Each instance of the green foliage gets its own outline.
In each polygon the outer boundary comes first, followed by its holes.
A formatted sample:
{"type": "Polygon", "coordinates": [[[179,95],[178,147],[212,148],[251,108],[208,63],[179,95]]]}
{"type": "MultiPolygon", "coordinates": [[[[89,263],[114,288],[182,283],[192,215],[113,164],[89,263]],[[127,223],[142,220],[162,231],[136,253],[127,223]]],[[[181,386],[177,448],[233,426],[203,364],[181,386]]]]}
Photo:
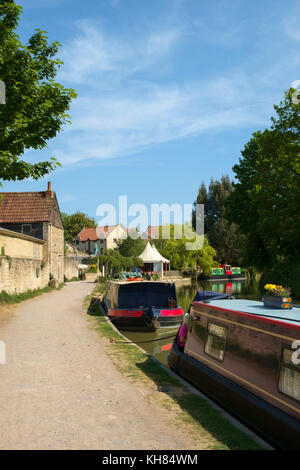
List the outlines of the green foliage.
{"type": "Polygon", "coordinates": [[[140,258],[134,256],[128,257],[122,256],[119,250],[113,249],[105,250],[104,253],[98,257],[99,260],[100,272],[102,272],[102,267],[105,266],[105,272],[107,277],[112,277],[116,275],[122,271],[127,271],[134,266],[142,266],[143,264],[140,258]]]}
{"type": "Polygon", "coordinates": [[[125,257],[136,257],[140,255],[143,251],[145,247],[144,241],[141,238],[137,232],[136,234],[137,238],[132,238],[132,236],[128,236],[127,238],[120,240],[117,243],[120,254],[125,257]]]}
{"type": "Polygon", "coordinates": [[[280,263],[275,266],[268,268],[263,274],[260,281],[263,286],[268,283],[272,283],[290,287],[292,295],[300,302],[300,256],[287,259],[284,263],[280,263]]]}
{"type": "MultiPolygon", "coordinates": [[[[241,234],[237,224],[228,222],[225,218],[226,214],[226,200],[233,190],[233,186],[229,176],[222,176],[220,181],[211,179],[208,190],[203,182],[199,189],[196,201],[194,203],[194,207],[197,204],[204,204],[204,223],[205,233],[208,238],[209,242],[217,252],[218,261],[222,263],[229,263],[233,265],[238,265],[242,264],[242,254],[244,246],[244,241],[245,237],[241,234]]],[[[193,214],[193,226],[196,227],[196,214],[194,209],[193,214]]]]}
{"type": "Polygon", "coordinates": [[[215,250],[210,246],[206,237],[204,237],[203,247],[191,250],[187,250],[187,243],[194,241],[189,238],[194,234],[197,245],[200,247],[200,237],[194,232],[189,231],[185,227],[185,233],[187,236],[184,235],[184,226],[180,226],[172,224],[170,226],[170,239],[162,239],[163,227],[160,227],[160,239],[152,241],[156,246],[160,253],[166,258],[170,260],[171,268],[177,270],[196,270],[197,265],[203,271],[205,275],[209,274],[210,270],[215,264],[214,258],[216,254],[215,250]],[[177,238],[180,232],[182,238],[177,238]]]}
{"type": "Polygon", "coordinates": [[[60,46],[58,42],[49,43],[45,32],[37,29],[26,45],[22,44],[15,31],[18,26],[20,16],[22,9],[12,0],[2,0],[0,4],[0,78],[6,85],[6,105],[0,105],[0,180],[22,180],[30,177],[37,179],[51,172],[59,164],[54,158],[38,163],[28,163],[19,158],[28,149],[42,149],[47,147],[47,141],[56,136],[64,124],[70,122],[69,117],[66,113],[70,106],[71,100],[76,97],[74,90],[66,88],[55,82],[55,77],[62,62],[55,58],[60,46]]]}
{"type": "Polygon", "coordinates": [[[92,218],[89,217],[85,214],[81,212],[77,211],[76,213],[70,215],[63,213],[61,214],[64,228],[65,236],[65,241],[71,243],[73,242],[75,238],[83,228],[91,228],[97,226],[96,221],[92,218]]]}
{"type": "Polygon", "coordinates": [[[272,117],[272,127],[262,132],[256,132],[245,146],[239,164],[233,167],[237,181],[234,185],[234,189],[228,199],[229,207],[228,215],[231,220],[238,224],[242,232],[248,236],[246,245],[248,257],[252,264],[260,268],[271,265],[275,266],[286,261],[291,257],[297,257],[300,253],[300,241],[299,237],[300,229],[299,207],[300,193],[300,104],[293,104],[292,97],[293,89],[285,93],[284,101],[274,108],[278,116],[272,117]]]}

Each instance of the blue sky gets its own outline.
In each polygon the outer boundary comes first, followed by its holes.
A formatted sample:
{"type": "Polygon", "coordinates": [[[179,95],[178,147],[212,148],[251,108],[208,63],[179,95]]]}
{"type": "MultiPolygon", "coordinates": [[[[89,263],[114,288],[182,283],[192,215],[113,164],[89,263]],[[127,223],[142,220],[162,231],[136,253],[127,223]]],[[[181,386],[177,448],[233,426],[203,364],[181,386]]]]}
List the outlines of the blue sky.
{"type": "Polygon", "coordinates": [[[117,206],[119,195],[127,195],[129,204],[139,202],[148,206],[152,203],[185,204],[194,202],[200,182],[209,183],[210,177],[219,178],[225,173],[233,176],[232,167],[238,161],[241,151],[253,132],[269,126],[274,104],[278,103],[294,80],[300,80],[300,1],[292,0],[288,2],[269,0],[247,2],[243,0],[100,0],[19,0],[23,8],[19,31],[22,40],[28,39],[36,27],[47,31],[50,39],[59,41],[62,45],[60,56],[64,62],[57,79],[66,86],[74,88],[78,95],[71,108],[72,121],[44,151],[26,152],[26,159],[37,161],[54,156],[62,163],[62,167],[43,180],[5,183],[4,191],[21,191],[44,190],[49,179],[57,194],[61,210],[70,213],[80,210],[95,218],[97,206],[102,203],[111,203],[117,206]]]}

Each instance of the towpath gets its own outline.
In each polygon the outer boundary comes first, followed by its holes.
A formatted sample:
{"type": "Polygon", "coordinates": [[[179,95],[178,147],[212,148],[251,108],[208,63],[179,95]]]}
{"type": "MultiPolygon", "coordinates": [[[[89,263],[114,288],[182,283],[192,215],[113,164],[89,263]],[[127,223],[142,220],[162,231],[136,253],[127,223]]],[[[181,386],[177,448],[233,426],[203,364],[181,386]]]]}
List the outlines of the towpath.
{"type": "Polygon", "coordinates": [[[104,351],[105,342],[94,329],[89,328],[89,322],[82,313],[83,300],[93,288],[94,284],[90,281],[68,283],[62,290],[49,293],[21,304],[9,314],[0,316],[0,339],[6,343],[6,365],[0,365],[0,449],[186,449],[205,448],[208,444],[207,439],[199,440],[197,446],[188,434],[170,422],[166,410],[161,411],[155,404],[150,404],[144,391],[141,387],[132,384],[115,367],[104,351]]]}

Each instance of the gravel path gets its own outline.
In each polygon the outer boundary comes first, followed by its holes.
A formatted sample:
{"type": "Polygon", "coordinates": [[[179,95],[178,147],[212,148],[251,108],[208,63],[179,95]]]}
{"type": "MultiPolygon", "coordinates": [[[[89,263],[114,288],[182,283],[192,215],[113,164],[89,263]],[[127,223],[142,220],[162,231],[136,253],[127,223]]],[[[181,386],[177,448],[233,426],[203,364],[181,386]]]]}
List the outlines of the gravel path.
{"type": "Polygon", "coordinates": [[[0,339],[6,343],[7,364],[0,367],[0,449],[195,449],[192,439],[168,421],[166,411],[149,403],[142,387],[134,386],[118,371],[104,351],[104,340],[92,329],[82,313],[82,304],[85,297],[93,288],[93,283],[86,281],[67,284],[62,290],[49,293],[21,304],[6,318],[0,318],[0,339]]]}

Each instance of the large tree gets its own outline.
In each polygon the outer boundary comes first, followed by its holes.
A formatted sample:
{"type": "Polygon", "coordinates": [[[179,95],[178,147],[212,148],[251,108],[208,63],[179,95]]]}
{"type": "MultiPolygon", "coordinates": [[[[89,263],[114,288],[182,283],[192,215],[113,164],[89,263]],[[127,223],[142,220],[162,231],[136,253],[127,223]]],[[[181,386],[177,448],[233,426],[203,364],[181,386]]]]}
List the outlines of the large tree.
{"type": "Polygon", "coordinates": [[[83,228],[90,228],[97,227],[96,221],[85,214],[81,212],[77,211],[76,213],[70,215],[63,213],[61,214],[63,222],[65,237],[65,241],[71,243],[73,242],[75,238],[83,228]]]}
{"type": "Polygon", "coordinates": [[[248,256],[254,266],[262,268],[291,260],[300,255],[300,221],[299,212],[300,190],[300,100],[294,100],[295,90],[291,89],[285,93],[284,100],[275,108],[276,114],[272,119],[272,127],[262,132],[256,132],[245,146],[238,165],[233,166],[237,181],[234,185],[234,189],[229,198],[230,220],[236,222],[243,233],[247,235],[247,246],[248,256]]]}
{"type": "Polygon", "coordinates": [[[143,251],[145,247],[145,243],[144,242],[139,235],[140,234],[136,231],[135,235],[134,237],[129,235],[128,237],[120,240],[117,243],[120,254],[124,257],[138,257],[143,251]]]}
{"type": "MultiPolygon", "coordinates": [[[[242,253],[244,245],[244,238],[241,234],[238,227],[235,223],[231,223],[226,220],[226,202],[233,189],[233,184],[228,176],[222,176],[220,180],[211,179],[208,190],[203,182],[199,189],[196,201],[194,203],[194,207],[197,204],[204,204],[204,229],[210,243],[217,253],[218,261],[223,263],[240,264],[242,261],[242,253]]],[[[193,215],[193,224],[195,227],[195,221],[196,213],[194,210],[193,215]]]]}
{"type": "Polygon", "coordinates": [[[1,0],[0,5],[0,80],[5,83],[6,93],[6,104],[0,104],[0,185],[2,180],[22,180],[30,177],[37,179],[52,171],[58,163],[53,157],[39,163],[31,163],[22,159],[24,152],[30,149],[42,149],[46,147],[49,139],[55,137],[65,123],[69,122],[68,110],[72,99],[76,96],[74,90],[66,88],[55,82],[55,77],[62,62],[55,57],[60,46],[58,42],[49,42],[45,32],[37,30],[25,45],[23,45],[15,31],[18,25],[22,8],[12,0],[1,0]]]}

